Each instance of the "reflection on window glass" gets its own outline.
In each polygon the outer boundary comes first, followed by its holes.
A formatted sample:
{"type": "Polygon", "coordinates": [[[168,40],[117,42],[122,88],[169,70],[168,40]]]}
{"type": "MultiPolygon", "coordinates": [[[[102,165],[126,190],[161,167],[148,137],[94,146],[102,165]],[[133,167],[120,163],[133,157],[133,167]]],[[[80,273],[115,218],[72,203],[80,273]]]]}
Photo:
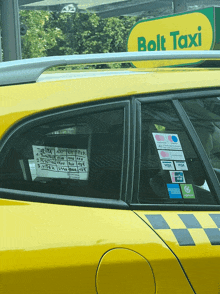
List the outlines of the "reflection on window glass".
{"type": "Polygon", "coordinates": [[[122,167],[123,141],[124,120],[123,115],[123,109],[77,116],[63,120],[53,121],[33,128],[14,139],[13,145],[8,152],[1,166],[0,183],[1,187],[23,190],[67,195],[116,199],[120,199],[120,190],[122,167]]]}
{"type": "Polygon", "coordinates": [[[209,189],[206,179],[206,174],[194,148],[185,131],[183,126],[171,104],[167,102],[163,103],[143,104],[141,113],[142,121],[141,146],[141,166],[139,188],[139,193],[135,201],[142,203],[161,203],[212,204],[216,203],[209,189]]]}
{"type": "Polygon", "coordinates": [[[220,179],[220,98],[218,97],[216,98],[197,99],[184,101],[182,104],[195,128],[200,139],[206,152],[215,171],[218,178],[220,179]]]}

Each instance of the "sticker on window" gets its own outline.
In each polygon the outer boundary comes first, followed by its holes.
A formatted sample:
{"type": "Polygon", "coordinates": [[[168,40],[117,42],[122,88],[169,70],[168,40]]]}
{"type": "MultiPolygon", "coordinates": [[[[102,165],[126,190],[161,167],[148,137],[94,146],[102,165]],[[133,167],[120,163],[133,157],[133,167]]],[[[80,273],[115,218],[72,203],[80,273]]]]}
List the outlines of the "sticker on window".
{"type": "Polygon", "coordinates": [[[66,148],[43,146],[39,146],[33,145],[34,158],[36,169],[36,174],[38,178],[62,178],[82,180],[87,180],[88,178],[89,167],[88,163],[87,150],[85,149],[78,149],[66,148]]]}
{"type": "Polygon", "coordinates": [[[181,185],[182,195],[183,193],[183,198],[188,199],[195,199],[195,196],[192,184],[181,184],[180,187],[181,185]]]}
{"type": "Polygon", "coordinates": [[[185,160],[185,159],[184,155],[182,151],[176,151],[162,150],[158,150],[158,153],[161,160],[185,160]]]}
{"type": "Polygon", "coordinates": [[[179,185],[177,184],[167,184],[167,185],[169,196],[172,199],[179,199],[181,198],[182,200],[182,197],[179,185]]]}
{"type": "Polygon", "coordinates": [[[173,161],[161,161],[162,169],[165,170],[175,170],[174,166],[173,161]]]}
{"type": "Polygon", "coordinates": [[[158,133],[152,133],[154,138],[154,139],[157,149],[174,150],[182,150],[181,144],[179,138],[177,134],[158,133]]]}
{"type": "Polygon", "coordinates": [[[188,169],[187,165],[185,161],[176,161],[174,162],[175,164],[176,170],[188,170],[188,169]]]}
{"type": "Polygon", "coordinates": [[[36,168],[35,161],[33,159],[29,159],[28,161],[31,175],[32,180],[34,181],[37,176],[36,173],[36,168]]]}
{"type": "Polygon", "coordinates": [[[183,171],[170,171],[170,174],[172,183],[185,183],[185,180],[183,171]]]}

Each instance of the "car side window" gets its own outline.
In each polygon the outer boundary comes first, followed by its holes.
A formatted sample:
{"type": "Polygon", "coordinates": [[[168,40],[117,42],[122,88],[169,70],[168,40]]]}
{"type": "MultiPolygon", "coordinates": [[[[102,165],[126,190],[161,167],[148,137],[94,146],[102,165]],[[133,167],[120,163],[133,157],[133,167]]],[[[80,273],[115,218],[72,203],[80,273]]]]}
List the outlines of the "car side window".
{"type": "Polygon", "coordinates": [[[139,189],[138,203],[160,203],[211,204],[217,204],[210,190],[207,181],[207,177],[202,164],[183,126],[170,102],[164,102],[162,103],[151,103],[143,104],[141,110],[141,119],[142,123],[141,132],[141,163],[139,189]]]}
{"type": "Polygon", "coordinates": [[[183,100],[182,105],[187,113],[197,133],[209,159],[212,166],[219,180],[220,180],[220,100],[219,96],[214,98],[196,99],[184,101],[183,100]]]}
{"type": "Polygon", "coordinates": [[[115,109],[85,114],[79,114],[75,111],[71,117],[59,119],[48,119],[37,125],[32,127],[13,139],[13,142],[5,155],[0,167],[0,186],[4,188],[74,196],[80,196],[96,198],[120,199],[120,192],[122,173],[123,150],[124,134],[124,108],[120,109],[115,109]]]}

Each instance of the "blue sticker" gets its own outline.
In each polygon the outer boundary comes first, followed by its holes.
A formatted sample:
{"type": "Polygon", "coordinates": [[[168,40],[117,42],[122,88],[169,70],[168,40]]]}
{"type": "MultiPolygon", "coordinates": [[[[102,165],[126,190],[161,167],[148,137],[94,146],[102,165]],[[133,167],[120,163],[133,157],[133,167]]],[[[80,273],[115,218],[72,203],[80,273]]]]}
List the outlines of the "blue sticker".
{"type": "Polygon", "coordinates": [[[170,175],[171,177],[172,183],[185,183],[185,180],[183,171],[170,171],[170,175]]]}
{"type": "Polygon", "coordinates": [[[169,196],[172,199],[182,199],[181,191],[180,190],[179,184],[167,184],[167,185],[169,196]]]}
{"type": "Polygon", "coordinates": [[[172,137],[172,141],[176,143],[177,141],[178,143],[178,138],[177,137],[173,135],[172,137]]]}

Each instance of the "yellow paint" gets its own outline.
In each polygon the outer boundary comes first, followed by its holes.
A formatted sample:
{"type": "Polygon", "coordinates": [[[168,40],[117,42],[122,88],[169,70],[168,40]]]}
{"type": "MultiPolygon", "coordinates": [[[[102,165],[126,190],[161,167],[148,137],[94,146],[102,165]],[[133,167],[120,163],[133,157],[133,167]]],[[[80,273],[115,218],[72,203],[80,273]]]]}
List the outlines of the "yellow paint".
{"type": "MultiPolygon", "coordinates": [[[[131,260],[131,266],[127,253],[120,257],[122,261],[126,259],[129,267],[125,269],[124,277],[131,274],[133,265],[141,270],[139,279],[145,275],[149,275],[149,264],[152,269],[156,283],[157,294],[172,294],[193,293],[185,276],[176,258],[159,237],[139,218],[131,211],[126,211],[110,209],[91,208],[26,202],[28,205],[6,205],[7,200],[3,200],[0,210],[0,287],[1,293],[14,294],[35,294],[39,293],[43,294],[54,293],[59,294],[86,293],[96,294],[96,277],[98,266],[103,256],[110,250],[116,248],[123,248],[137,253],[131,260]]],[[[114,294],[122,294],[120,286],[114,294]]],[[[99,278],[99,285],[103,285],[103,280],[99,278]]],[[[111,258],[111,265],[117,257],[111,258]]],[[[141,281],[142,285],[147,282],[141,281]]],[[[18,200],[18,204],[23,202],[18,200]]]]}
{"type": "Polygon", "coordinates": [[[97,288],[98,294],[110,294],[119,292],[121,294],[132,294],[136,293],[143,294],[155,294],[155,282],[153,273],[150,265],[147,260],[137,253],[133,251],[121,248],[108,251],[102,258],[98,268],[97,277],[97,288]]]}
{"type": "Polygon", "coordinates": [[[206,294],[213,293],[218,293],[219,289],[219,284],[220,270],[219,266],[220,260],[220,245],[211,245],[210,241],[205,233],[204,228],[217,228],[217,226],[209,215],[210,214],[220,214],[219,212],[211,211],[202,212],[188,211],[187,212],[181,211],[135,211],[151,228],[152,226],[144,214],[156,214],[162,215],[170,227],[170,229],[157,229],[155,230],[173,251],[180,261],[196,293],[206,294]],[[182,229],[186,227],[177,214],[193,214],[202,226],[202,228],[188,229],[196,245],[194,246],[180,246],[178,243],[171,229],[175,229],[182,229]]]}
{"type": "Polygon", "coordinates": [[[135,70],[130,75],[120,75],[104,77],[68,80],[49,82],[8,86],[0,87],[0,139],[6,131],[18,121],[32,114],[74,104],[84,103],[90,101],[104,100],[117,97],[118,98],[137,94],[152,93],[158,92],[191,89],[196,89],[206,87],[214,87],[219,86],[220,70],[190,69],[156,69],[151,71],[135,70]]]}
{"type": "MultiPolygon", "coordinates": [[[[193,293],[177,259],[167,246],[173,250],[180,260],[195,288],[198,293],[215,293],[219,272],[218,247],[210,246],[202,231],[192,230],[192,234],[197,243],[195,247],[180,247],[171,231],[158,230],[161,237],[166,241],[167,245],[142,221],[131,211],[127,211],[59,205],[46,204],[7,200],[1,199],[0,204],[0,292],[9,294],[52,293],[58,294],[85,293],[96,294],[96,278],[98,267],[104,255],[112,249],[119,248],[130,250],[128,255],[121,256],[122,260],[130,260],[138,263],[135,268],[143,269],[142,274],[150,276],[149,267],[151,268],[156,282],[156,294],[176,293],[193,293]],[[129,257],[130,251],[137,252],[133,259],[129,257]],[[203,285],[203,279],[209,287],[210,292],[203,285]],[[207,269],[208,273],[204,276],[207,269]]],[[[125,76],[121,75],[95,78],[67,80],[21,85],[0,87],[0,137],[7,132],[10,127],[20,120],[35,113],[43,113],[44,111],[87,102],[101,100],[108,102],[110,98],[119,98],[137,94],[152,93],[219,86],[220,70],[191,69],[187,70],[157,69],[146,72],[139,70],[135,70],[130,74],[125,76]]],[[[179,228],[183,225],[177,217],[177,212],[162,212],[167,222],[173,224],[173,228],[179,228]]],[[[208,217],[207,213],[196,213],[204,227],[214,226],[213,222],[208,217]]],[[[97,285],[103,290],[107,281],[99,275],[97,285]]],[[[125,270],[124,277],[132,275],[133,271],[131,264],[125,270]]],[[[141,279],[136,286],[145,285],[145,281],[141,279]]],[[[123,290],[119,287],[118,293],[115,289],[113,294],[121,294],[123,290]]],[[[144,213],[138,212],[144,220],[144,213]]],[[[113,258],[106,262],[112,264],[113,258]]],[[[143,291],[141,286],[137,291],[143,291]]]]}
{"type": "MultiPolygon", "coordinates": [[[[195,12],[182,15],[174,16],[153,20],[141,21],[135,25],[129,35],[127,48],[129,52],[136,51],[155,51],[184,50],[208,50],[212,49],[213,41],[213,35],[214,35],[212,26],[208,18],[202,13],[195,12]]],[[[169,66],[181,64],[181,65],[188,64],[197,63],[199,60],[174,60],[170,61],[166,60],[164,61],[150,61],[132,62],[135,66],[140,68],[169,66]]]]}
{"type": "Polygon", "coordinates": [[[29,205],[29,203],[21,201],[17,201],[11,200],[0,199],[0,206],[6,206],[21,205],[29,205]]]}
{"type": "Polygon", "coordinates": [[[193,239],[194,241],[195,239],[196,245],[201,245],[205,243],[208,244],[210,244],[210,242],[204,230],[202,229],[188,229],[189,232],[193,239]]]}

